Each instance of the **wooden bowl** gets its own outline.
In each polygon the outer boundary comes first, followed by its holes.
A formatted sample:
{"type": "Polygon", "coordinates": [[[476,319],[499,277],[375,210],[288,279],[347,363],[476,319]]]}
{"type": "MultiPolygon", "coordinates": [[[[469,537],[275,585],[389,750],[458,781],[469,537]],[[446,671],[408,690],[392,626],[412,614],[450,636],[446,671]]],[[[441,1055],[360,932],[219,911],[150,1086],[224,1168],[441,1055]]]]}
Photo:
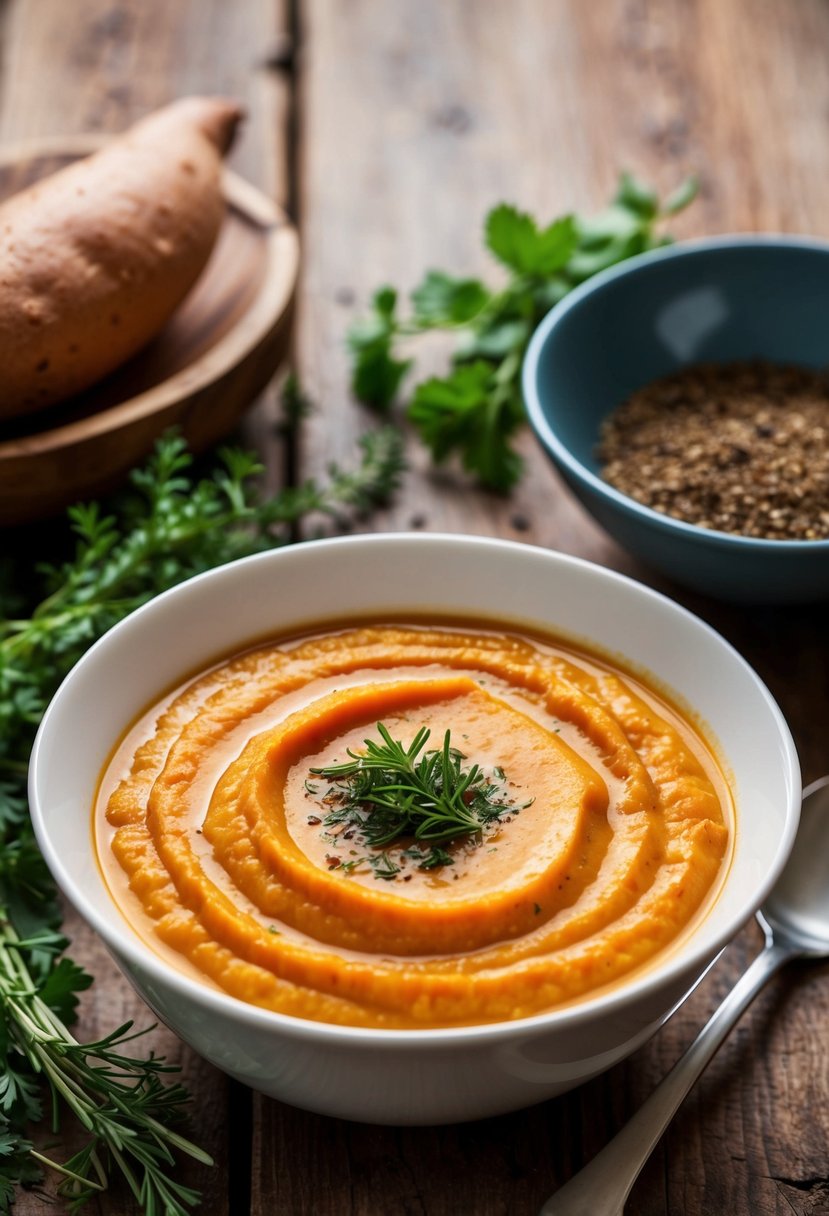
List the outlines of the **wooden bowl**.
{"type": "MultiPolygon", "coordinates": [[[[299,258],[298,233],[269,199],[235,174],[225,170],[224,189],[228,211],[216,246],[203,275],[161,333],[132,359],[92,388],[35,416],[4,423],[0,430],[0,526],[18,523],[49,515],[71,503],[112,489],[148,454],[158,436],[173,425],[179,428],[194,451],[204,450],[229,432],[272,377],[287,352],[299,258]]],[[[0,154],[0,197],[5,197],[101,146],[101,140],[86,138],[28,145],[0,154]]]]}

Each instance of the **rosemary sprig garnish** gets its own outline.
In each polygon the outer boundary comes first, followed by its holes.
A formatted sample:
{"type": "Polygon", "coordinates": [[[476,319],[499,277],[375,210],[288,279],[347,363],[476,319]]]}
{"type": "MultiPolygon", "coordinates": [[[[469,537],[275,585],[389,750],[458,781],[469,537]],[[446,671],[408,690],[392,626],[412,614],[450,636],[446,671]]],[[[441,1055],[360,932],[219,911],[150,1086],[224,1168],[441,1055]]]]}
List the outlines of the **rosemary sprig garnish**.
{"type": "MultiPolygon", "coordinates": [[[[441,748],[425,750],[431,733],[425,726],[417,731],[408,747],[393,738],[384,723],[376,724],[381,740],[365,739],[365,752],[348,751],[349,762],[311,769],[311,774],[334,783],[324,800],[338,803],[322,820],[324,830],[337,829],[347,840],[356,828],[362,844],[382,850],[409,837],[432,845],[428,852],[414,845],[402,851],[400,857],[417,861],[421,869],[431,869],[454,863],[451,855],[438,846],[442,843],[483,837],[485,830],[507,815],[517,814],[528,803],[516,804],[507,800],[502,770],[496,780],[489,780],[478,763],[465,768],[463,752],[452,746],[451,733],[446,730],[441,748]]],[[[376,877],[394,878],[389,861],[369,860],[376,877]]],[[[344,862],[344,867],[353,868],[354,863],[344,862]]]]}

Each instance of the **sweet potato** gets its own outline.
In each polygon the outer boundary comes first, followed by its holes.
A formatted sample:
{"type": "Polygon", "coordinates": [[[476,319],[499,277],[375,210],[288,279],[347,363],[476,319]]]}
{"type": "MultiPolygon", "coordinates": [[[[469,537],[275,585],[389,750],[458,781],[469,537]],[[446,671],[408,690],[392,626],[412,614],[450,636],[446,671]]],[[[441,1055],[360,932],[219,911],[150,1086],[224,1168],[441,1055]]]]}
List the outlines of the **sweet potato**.
{"type": "Polygon", "coordinates": [[[159,331],[192,286],[208,259],[222,222],[221,157],[230,145],[241,111],[235,103],[219,98],[186,98],[150,115],[89,158],[76,162],[0,205],[0,420],[34,411],[87,388],[134,354],[159,331]]]}

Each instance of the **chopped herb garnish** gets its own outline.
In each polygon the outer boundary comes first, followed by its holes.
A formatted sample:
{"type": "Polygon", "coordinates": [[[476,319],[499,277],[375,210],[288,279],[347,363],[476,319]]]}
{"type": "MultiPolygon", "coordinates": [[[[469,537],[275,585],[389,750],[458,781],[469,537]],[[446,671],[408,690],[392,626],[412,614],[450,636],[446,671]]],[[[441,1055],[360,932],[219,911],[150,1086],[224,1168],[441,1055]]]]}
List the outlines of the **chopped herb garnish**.
{"type": "Polygon", "coordinates": [[[384,851],[378,855],[368,859],[374,873],[375,877],[387,880],[393,880],[402,868],[395,863],[391,857],[387,852],[384,851]]]}
{"type": "Polygon", "coordinates": [[[401,856],[418,862],[418,868],[424,870],[434,869],[441,866],[454,864],[454,858],[445,850],[433,844],[427,852],[415,846],[411,847],[403,851],[401,856]]]}
{"type": "Polygon", "coordinates": [[[501,798],[496,799],[498,787],[485,781],[483,770],[477,765],[464,770],[462,753],[451,746],[450,731],[445,733],[442,749],[423,751],[431,733],[426,727],[418,731],[408,748],[394,740],[382,722],[377,724],[382,743],[367,738],[364,753],[348,752],[352,759],[346,763],[311,771],[343,786],[343,804],[325,817],[326,827],[347,822],[359,827],[367,843],[381,847],[409,834],[419,840],[446,841],[481,833],[482,829],[509,812],[520,810],[501,798]]]}
{"type": "Polygon", "coordinates": [[[338,868],[346,873],[350,873],[359,866],[368,860],[367,858],[363,857],[358,858],[345,861],[341,861],[338,868]]]}
{"type": "MultiPolygon", "coordinates": [[[[424,727],[417,731],[408,747],[393,738],[385,725],[377,723],[380,740],[365,739],[365,752],[348,751],[349,761],[311,770],[312,775],[320,776],[333,783],[324,800],[331,808],[323,818],[324,840],[334,844],[341,833],[346,840],[357,834],[362,845],[382,850],[407,838],[429,843],[428,851],[416,843],[400,852],[400,858],[417,861],[419,869],[428,870],[454,864],[453,857],[439,844],[461,840],[480,842],[486,830],[529,804],[513,804],[505,797],[503,769],[493,771],[497,780],[488,780],[482,768],[476,764],[466,767],[463,753],[452,746],[450,732],[446,731],[440,749],[425,749],[431,732],[424,727]]],[[[366,857],[376,877],[392,878],[400,869],[384,850],[380,858],[366,857]]],[[[325,859],[331,868],[343,868],[328,855],[325,859]]]]}

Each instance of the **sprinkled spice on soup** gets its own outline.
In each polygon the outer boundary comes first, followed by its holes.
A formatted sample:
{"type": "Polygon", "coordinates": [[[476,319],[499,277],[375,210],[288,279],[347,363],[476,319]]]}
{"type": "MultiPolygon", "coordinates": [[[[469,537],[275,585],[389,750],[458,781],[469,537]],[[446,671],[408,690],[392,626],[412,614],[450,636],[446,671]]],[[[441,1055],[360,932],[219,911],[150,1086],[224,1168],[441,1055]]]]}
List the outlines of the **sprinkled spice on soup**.
{"type": "Polygon", "coordinates": [[[695,726],[653,688],[603,659],[546,638],[474,623],[355,624],[283,639],[227,659],[187,683],[147,712],[125,737],[103,777],[95,818],[99,855],[114,898],[137,931],[167,958],[240,999],[287,1014],[329,1022],[382,1028],[452,1026],[526,1017],[590,994],[648,964],[690,930],[716,895],[729,846],[730,799],[714,756],[695,726]]]}

